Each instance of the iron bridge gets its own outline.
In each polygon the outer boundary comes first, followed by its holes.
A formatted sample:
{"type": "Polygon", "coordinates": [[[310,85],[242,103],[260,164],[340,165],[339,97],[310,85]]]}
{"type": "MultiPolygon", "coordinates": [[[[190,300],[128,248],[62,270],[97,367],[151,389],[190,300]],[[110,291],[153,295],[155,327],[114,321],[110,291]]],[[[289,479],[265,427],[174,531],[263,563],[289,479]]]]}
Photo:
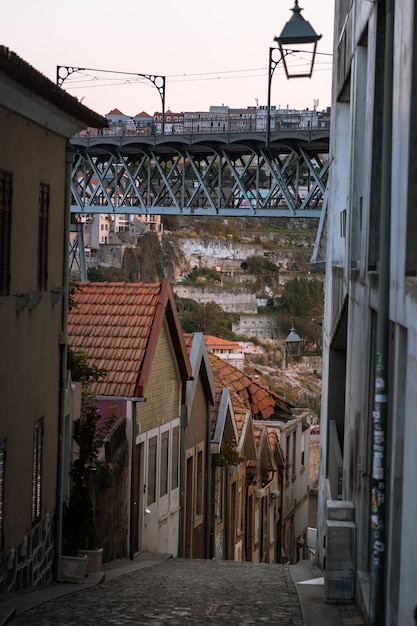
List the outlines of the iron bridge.
{"type": "Polygon", "coordinates": [[[325,202],[326,186],[329,173],[329,129],[282,130],[269,132],[269,142],[265,131],[257,131],[180,134],[118,134],[114,131],[105,131],[73,137],[71,141],[74,151],[71,186],[71,212],[82,217],[91,214],[144,214],[234,217],[321,217],[325,202]]]}

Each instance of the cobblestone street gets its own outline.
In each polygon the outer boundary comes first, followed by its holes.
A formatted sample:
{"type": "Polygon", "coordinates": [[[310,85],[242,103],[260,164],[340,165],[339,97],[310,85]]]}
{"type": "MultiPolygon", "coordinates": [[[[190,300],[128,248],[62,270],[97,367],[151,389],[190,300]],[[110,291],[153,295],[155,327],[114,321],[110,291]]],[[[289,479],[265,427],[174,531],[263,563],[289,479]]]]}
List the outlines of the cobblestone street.
{"type": "Polygon", "coordinates": [[[158,625],[209,624],[239,626],[259,624],[303,626],[302,612],[296,589],[287,566],[219,561],[169,559],[150,568],[139,570],[116,578],[105,580],[102,584],[51,600],[20,615],[10,623],[14,626],[26,625],[37,626],[64,626],[146,624],[158,625]]]}

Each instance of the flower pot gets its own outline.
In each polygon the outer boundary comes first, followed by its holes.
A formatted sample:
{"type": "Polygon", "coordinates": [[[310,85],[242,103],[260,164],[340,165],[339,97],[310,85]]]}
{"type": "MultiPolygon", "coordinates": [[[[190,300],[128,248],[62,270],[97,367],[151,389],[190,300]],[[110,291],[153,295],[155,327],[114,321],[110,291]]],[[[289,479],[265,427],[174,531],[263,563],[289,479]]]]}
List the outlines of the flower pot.
{"type": "Polygon", "coordinates": [[[92,572],[96,572],[101,570],[102,560],[103,548],[96,548],[98,549],[86,550],[82,550],[80,549],[76,551],[79,556],[86,556],[87,562],[86,571],[90,573],[92,572]]]}
{"type": "Polygon", "coordinates": [[[86,575],[87,560],[87,556],[61,556],[61,578],[62,582],[84,582],[86,575]]]}

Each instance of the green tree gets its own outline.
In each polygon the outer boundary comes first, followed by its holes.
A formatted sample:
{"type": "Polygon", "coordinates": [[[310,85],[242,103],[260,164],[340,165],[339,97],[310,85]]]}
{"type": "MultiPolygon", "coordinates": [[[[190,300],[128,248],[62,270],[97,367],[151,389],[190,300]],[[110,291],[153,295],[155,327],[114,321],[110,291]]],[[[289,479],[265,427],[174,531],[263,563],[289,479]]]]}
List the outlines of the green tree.
{"type": "Polygon", "coordinates": [[[207,334],[225,338],[230,338],[231,330],[229,329],[228,318],[222,308],[215,302],[200,303],[190,299],[180,299],[176,299],[177,308],[184,332],[201,332],[207,334]]]}
{"type": "Polygon", "coordinates": [[[316,279],[300,278],[295,278],[287,283],[278,304],[278,310],[281,320],[283,326],[287,325],[289,330],[293,324],[297,332],[301,337],[304,351],[311,344],[317,352],[321,350],[322,336],[323,294],[323,286],[322,282],[316,279]]]}
{"type": "Polygon", "coordinates": [[[278,305],[278,309],[280,313],[293,317],[322,317],[323,313],[323,285],[321,281],[313,278],[294,278],[286,284],[278,305]]]}
{"type": "Polygon", "coordinates": [[[221,283],[221,274],[216,270],[211,268],[203,267],[201,268],[195,268],[188,273],[185,279],[184,284],[189,285],[194,285],[202,283],[212,285],[221,283]]]}

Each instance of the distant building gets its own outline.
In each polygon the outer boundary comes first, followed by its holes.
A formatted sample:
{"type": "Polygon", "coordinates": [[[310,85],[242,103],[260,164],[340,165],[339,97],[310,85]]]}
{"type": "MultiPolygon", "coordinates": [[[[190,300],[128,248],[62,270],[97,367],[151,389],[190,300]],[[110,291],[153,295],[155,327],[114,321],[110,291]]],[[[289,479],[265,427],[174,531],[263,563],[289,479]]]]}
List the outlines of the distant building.
{"type": "Polygon", "coordinates": [[[239,343],[209,335],[204,335],[204,340],[208,351],[214,354],[223,360],[224,360],[235,367],[242,370],[244,369],[244,352],[242,347],[239,343]]]}

